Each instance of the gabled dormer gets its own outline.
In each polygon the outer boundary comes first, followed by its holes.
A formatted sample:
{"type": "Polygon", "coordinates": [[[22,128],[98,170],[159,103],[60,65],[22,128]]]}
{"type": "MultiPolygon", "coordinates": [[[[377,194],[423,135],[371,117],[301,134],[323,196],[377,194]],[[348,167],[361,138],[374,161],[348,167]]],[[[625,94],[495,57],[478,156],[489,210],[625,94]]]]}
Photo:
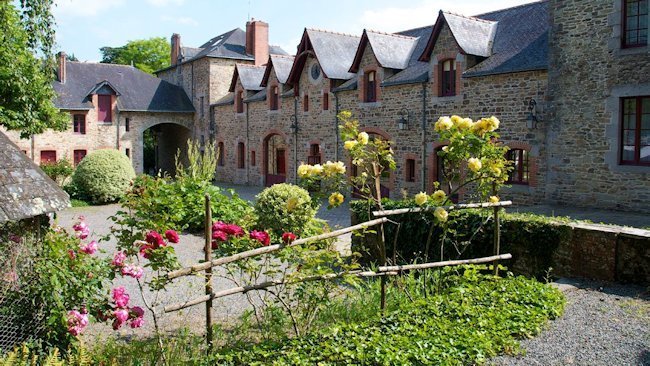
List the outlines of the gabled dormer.
{"type": "Polygon", "coordinates": [[[117,104],[117,98],[120,94],[114,86],[108,80],[104,80],[94,85],[85,97],[95,106],[97,118],[97,122],[104,123],[112,123],[113,117],[113,110],[117,104]]]}
{"type": "Polygon", "coordinates": [[[244,103],[245,99],[255,94],[263,89],[263,88],[260,84],[265,71],[265,67],[245,64],[237,64],[235,68],[229,89],[229,92],[233,93],[235,113],[240,114],[244,113],[244,103]]]}
{"type": "Polygon", "coordinates": [[[264,88],[266,88],[266,95],[269,110],[279,110],[281,107],[281,98],[289,89],[287,82],[294,60],[294,56],[270,55],[268,60],[262,80],[260,85],[264,88]]]}

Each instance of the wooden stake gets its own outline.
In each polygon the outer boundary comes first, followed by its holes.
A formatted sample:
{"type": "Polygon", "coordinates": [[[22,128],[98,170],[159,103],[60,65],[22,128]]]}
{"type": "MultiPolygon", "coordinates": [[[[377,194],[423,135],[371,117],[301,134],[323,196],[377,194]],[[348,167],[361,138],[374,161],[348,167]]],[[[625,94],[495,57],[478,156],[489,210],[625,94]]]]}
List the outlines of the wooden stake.
{"type": "MultiPolygon", "coordinates": [[[[205,244],[204,248],[205,260],[206,263],[211,263],[212,259],[212,216],[210,200],[211,201],[209,194],[205,194],[205,244]]],[[[212,298],[210,297],[206,302],[206,334],[207,350],[208,354],[212,351],[214,342],[213,341],[212,312],[212,298]]],[[[205,268],[205,294],[209,295],[213,293],[212,280],[212,266],[205,268]]]]}
{"type": "MultiPolygon", "coordinates": [[[[375,217],[384,217],[388,216],[409,213],[422,212],[433,211],[438,207],[430,206],[428,207],[418,207],[406,208],[390,210],[383,210],[373,211],[372,214],[375,217]]],[[[500,207],[512,205],[512,201],[500,201],[502,202],[492,203],[488,202],[482,203],[460,204],[443,207],[446,211],[458,209],[479,208],[500,207]]]]}
{"type": "MultiPolygon", "coordinates": [[[[499,207],[494,207],[494,252],[493,254],[498,257],[500,250],[500,226],[499,207]]],[[[494,268],[494,276],[498,275],[498,260],[495,260],[493,264],[494,268]]]]}
{"type": "Polygon", "coordinates": [[[492,262],[496,260],[504,260],[513,258],[511,254],[502,254],[502,255],[478,258],[461,260],[454,260],[417,264],[408,265],[386,266],[382,266],[378,267],[377,272],[396,272],[412,270],[434,268],[440,267],[461,265],[470,264],[478,264],[492,262]]]}

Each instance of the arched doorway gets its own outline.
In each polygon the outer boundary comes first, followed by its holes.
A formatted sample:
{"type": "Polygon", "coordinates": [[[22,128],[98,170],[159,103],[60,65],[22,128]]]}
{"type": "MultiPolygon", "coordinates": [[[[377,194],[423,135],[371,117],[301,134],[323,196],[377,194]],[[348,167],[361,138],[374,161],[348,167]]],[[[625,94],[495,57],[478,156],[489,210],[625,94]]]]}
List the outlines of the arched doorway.
{"type": "Polygon", "coordinates": [[[176,155],[179,154],[180,159],[183,164],[187,164],[187,142],[191,137],[191,131],[187,128],[178,124],[166,123],[162,123],[153,126],[142,132],[142,153],[143,173],[151,175],[155,175],[159,173],[172,175],[173,177],[176,173],[176,155]]]}
{"type": "Polygon", "coordinates": [[[287,167],[287,145],[284,137],[278,134],[271,134],[264,139],[264,162],[265,186],[269,187],[274,184],[282,183],[286,181],[287,167]]]}

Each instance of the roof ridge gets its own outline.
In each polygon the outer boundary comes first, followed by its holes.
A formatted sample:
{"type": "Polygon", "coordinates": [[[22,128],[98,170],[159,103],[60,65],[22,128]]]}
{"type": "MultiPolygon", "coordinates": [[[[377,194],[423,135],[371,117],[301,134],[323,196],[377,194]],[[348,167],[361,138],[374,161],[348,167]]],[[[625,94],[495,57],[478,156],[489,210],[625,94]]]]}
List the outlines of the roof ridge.
{"type": "Polygon", "coordinates": [[[241,67],[258,68],[265,68],[265,66],[259,66],[251,64],[236,63],[238,64],[236,64],[239,68],[241,65],[241,67]]]}
{"type": "Polygon", "coordinates": [[[135,68],[135,66],[128,64],[105,63],[101,62],[89,61],[73,61],[67,60],[66,63],[87,64],[85,65],[91,64],[98,65],[115,66],[124,67],[135,68]]]}
{"type": "Polygon", "coordinates": [[[291,58],[295,58],[295,55],[285,55],[273,54],[270,56],[274,57],[291,58]]]}
{"type": "Polygon", "coordinates": [[[403,35],[395,33],[391,33],[366,29],[366,32],[369,32],[377,34],[392,36],[400,38],[410,39],[414,40],[420,37],[415,37],[403,35]]]}
{"type": "Polygon", "coordinates": [[[305,28],[308,30],[326,33],[340,35],[357,38],[361,38],[360,37],[355,35],[339,32],[326,30],[322,29],[310,28],[305,28]]]}
{"type": "Polygon", "coordinates": [[[497,23],[496,21],[492,21],[483,19],[473,16],[469,16],[462,14],[457,13],[449,11],[443,11],[445,10],[441,11],[446,14],[448,14],[464,18],[470,20],[471,20],[488,23],[497,23]]]}
{"type": "Polygon", "coordinates": [[[478,17],[496,13],[501,12],[507,10],[515,9],[539,4],[542,3],[548,2],[548,0],[540,0],[532,2],[518,5],[501,9],[494,10],[489,12],[481,13],[473,16],[471,16],[476,18],[478,17]]]}

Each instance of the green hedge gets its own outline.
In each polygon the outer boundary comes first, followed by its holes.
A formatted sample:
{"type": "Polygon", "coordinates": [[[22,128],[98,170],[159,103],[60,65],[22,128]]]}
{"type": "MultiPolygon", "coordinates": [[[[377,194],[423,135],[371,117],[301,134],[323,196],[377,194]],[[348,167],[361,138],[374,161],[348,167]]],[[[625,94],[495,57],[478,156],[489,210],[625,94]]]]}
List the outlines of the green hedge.
{"type": "MultiPolygon", "coordinates": [[[[561,243],[571,237],[571,227],[562,224],[566,219],[523,213],[509,213],[501,209],[501,245],[500,253],[512,253],[514,258],[505,264],[515,271],[542,278],[546,276],[553,262],[553,255],[561,243]]],[[[480,257],[493,255],[493,218],[491,209],[450,210],[448,231],[445,236],[441,227],[434,227],[427,261],[480,257]],[[440,242],[444,242],[442,259],[440,251],[440,242]]],[[[413,213],[391,216],[391,220],[400,223],[397,241],[397,251],[398,263],[422,262],[425,257],[425,246],[431,225],[436,225],[432,213],[413,213]]],[[[377,235],[369,235],[365,237],[353,236],[352,250],[361,253],[364,265],[375,261],[378,257],[375,250],[377,235]]],[[[353,201],[350,205],[354,222],[362,222],[370,219],[367,201],[353,201]]],[[[392,258],[397,224],[385,224],[387,252],[388,258],[392,258]]],[[[411,199],[398,201],[385,199],[381,202],[386,210],[417,206],[411,199]]]]}

